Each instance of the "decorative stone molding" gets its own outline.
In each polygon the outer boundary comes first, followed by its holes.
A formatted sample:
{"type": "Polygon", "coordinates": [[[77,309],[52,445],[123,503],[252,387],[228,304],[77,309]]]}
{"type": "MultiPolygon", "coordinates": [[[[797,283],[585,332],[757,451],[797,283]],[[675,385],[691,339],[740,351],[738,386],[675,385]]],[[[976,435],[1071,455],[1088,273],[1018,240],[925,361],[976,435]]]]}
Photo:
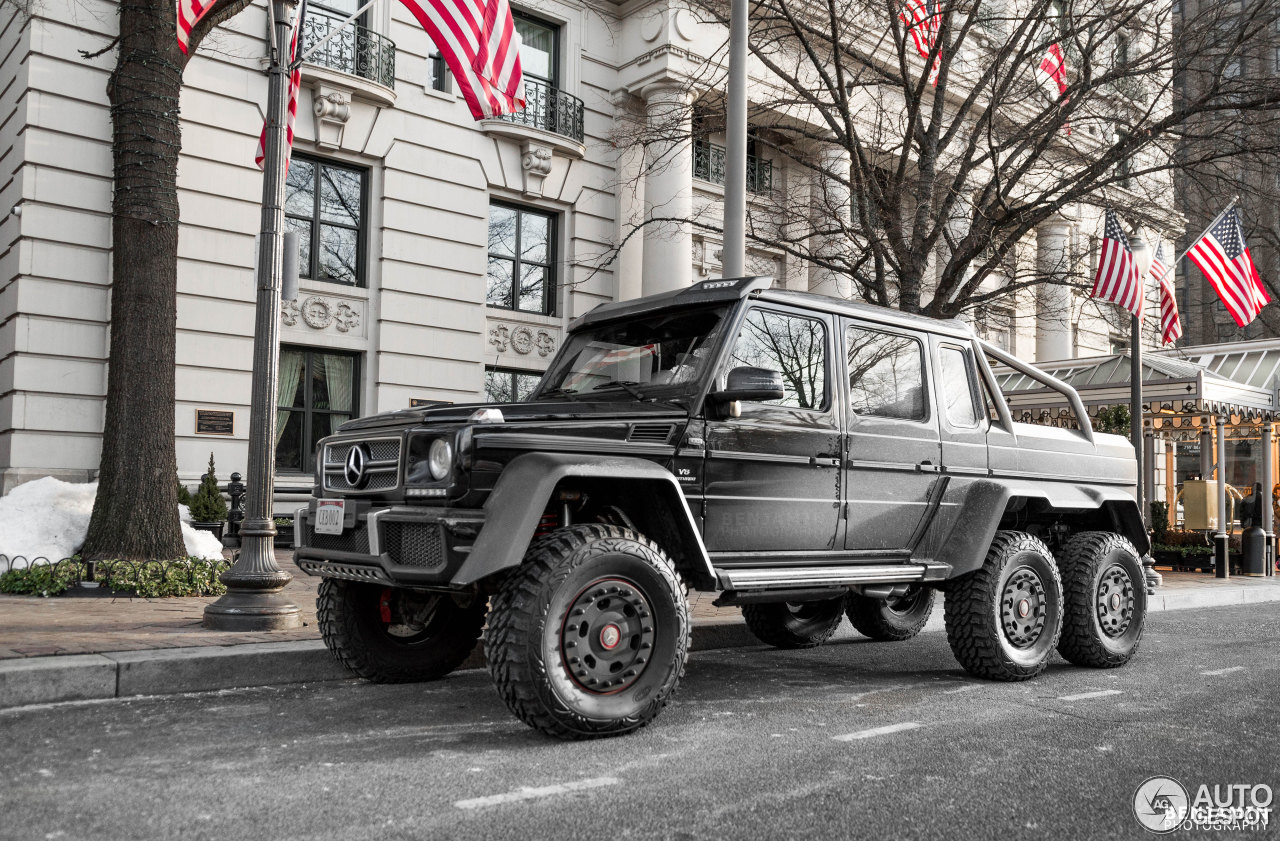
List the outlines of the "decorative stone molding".
{"type": "Polygon", "coordinates": [[[337,149],[341,147],[344,128],[351,115],[351,91],[319,83],[316,87],[313,102],[313,112],[315,119],[315,134],[317,145],[323,148],[337,149]]]}
{"type": "Polygon", "coordinates": [[[359,303],[340,299],[333,299],[314,294],[302,296],[298,299],[282,301],[281,308],[281,322],[286,327],[299,327],[299,322],[312,330],[323,331],[331,328],[337,332],[345,334],[354,332],[358,333],[362,322],[362,309],[359,303]]]}
{"type": "Polygon", "coordinates": [[[496,323],[488,331],[488,344],[492,345],[498,353],[506,353],[510,351],[521,356],[529,356],[535,353],[540,357],[548,357],[554,352],[558,344],[557,330],[528,325],[515,325],[496,323]]]}
{"type": "Polygon", "coordinates": [[[552,168],[553,150],[550,146],[530,140],[526,140],[521,145],[522,190],[527,197],[541,197],[544,181],[550,173],[552,168]]]}

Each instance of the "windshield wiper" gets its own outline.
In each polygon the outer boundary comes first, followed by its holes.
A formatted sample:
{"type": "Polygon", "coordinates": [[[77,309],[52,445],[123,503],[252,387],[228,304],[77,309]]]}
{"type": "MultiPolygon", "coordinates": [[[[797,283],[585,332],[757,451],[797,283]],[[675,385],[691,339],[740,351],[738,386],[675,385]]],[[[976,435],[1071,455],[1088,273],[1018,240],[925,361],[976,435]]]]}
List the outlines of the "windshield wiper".
{"type": "Polygon", "coordinates": [[[629,381],[614,380],[596,385],[592,389],[593,391],[614,388],[621,388],[625,390],[637,399],[644,399],[644,394],[633,386],[639,385],[638,381],[629,381]]]}
{"type": "Polygon", "coordinates": [[[578,394],[577,390],[571,390],[563,388],[556,388],[541,393],[538,399],[554,396],[560,397],[561,396],[566,397],[576,402],[581,402],[582,398],[578,394]]]}

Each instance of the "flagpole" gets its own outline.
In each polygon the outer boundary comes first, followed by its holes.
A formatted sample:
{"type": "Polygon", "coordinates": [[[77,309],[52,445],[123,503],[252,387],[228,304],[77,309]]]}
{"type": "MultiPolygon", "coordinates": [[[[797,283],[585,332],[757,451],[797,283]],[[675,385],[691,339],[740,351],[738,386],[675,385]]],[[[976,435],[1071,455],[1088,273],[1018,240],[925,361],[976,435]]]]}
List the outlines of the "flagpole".
{"type": "Polygon", "coordinates": [[[731,0],[729,34],[728,75],[726,97],[726,157],[723,214],[722,277],[736,278],[745,275],[746,156],[747,152],[747,103],[746,90],[747,80],[748,0],[731,0]]]}
{"type": "Polygon", "coordinates": [[[280,569],[274,558],[273,543],[276,532],[273,515],[279,323],[282,278],[285,175],[288,153],[286,128],[289,86],[290,9],[298,0],[271,0],[272,25],[263,169],[263,192],[257,275],[257,296],[247,469],[246,515],[239,532],[242,547],[232,567],[220,577],[228,592],[204,610],[203,626],[210,629],[240,631],[279,630],[301,627],[301,611],[281,591],[292,579],[292,575],[280,569]]]}
{"type": "Polygon", "coordinates": [[[1190,246],[1174,259],[1173,264],[1177,263],[1187,256],[1192,247],[1204,237],[1222,218],[1228,212],[1238,204],[1240,197],[1237,193],[1232,199],[1228,205],[1209,223],[1199,236],[1192,240],[1190,246]]]}

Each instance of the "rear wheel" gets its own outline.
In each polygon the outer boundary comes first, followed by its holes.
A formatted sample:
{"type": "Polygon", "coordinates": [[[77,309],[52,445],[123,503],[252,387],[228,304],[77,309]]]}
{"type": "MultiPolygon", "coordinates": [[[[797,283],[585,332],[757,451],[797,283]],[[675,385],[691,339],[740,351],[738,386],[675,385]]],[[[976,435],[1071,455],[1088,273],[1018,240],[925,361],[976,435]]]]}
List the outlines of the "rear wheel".
{"type": "Polygon", "coordinates": [[[494,598],[484,642],[491,676],[502,699],[518,718],[544,733],[566,739],[587,739],[623,734],[644,726],[658,714],[682,678],[690,640],[691,625],[685,591],[671,561],[655,544],[633,531],[615,526],[594,524],[562,528],[535,542],[494,598]]]}
{"type": "Polygon", "coordinates": [[[320,583],[317,596],[317,616],[319,628],[326,645],[341,663],[356,676],[380,683],[398,683],[431,680],[445,676],[464,662],[475,647],[485,620],[486,606],[482,600],[463,608],[452,596],[325,577],[320,583]]]}
{"type": "Polygon", "coordinates": [[[1062,552],[1061,567],[1065,602],[1063,632],[1057,648],[1064,658],[1077,665],[1099,668],[1113,668],[1126,664],[1137,651],[1143,632],[1146,609],[1145,576],[1136,549],[1121,535],[1109,532],[1083,532],[1072,537],[1062,552]]]}
{"type": "Polygon", "coordinates": [[[767,644],[784,649],[799,649],[816,647],[829,639],[836,631],[843,616],[844,597],[814,602],[748,604],[743,606],[742,612],[748,628],[758,639],[767,644]]]}
{"type": "Polygon", "coordinates": [[[983,678],[1006,681],[1026,680],[1040,674],[1057,644],[1062,625],[1062,588],[1058,569],[1044,543],[1029,534],[1012,531],[997,532],[982,567],[952,582],[946,592],[945,618],[948,640],[956,658],[967,671],[983,678]]]}
{"type": "Polygon", "coordinates": [[[885,599],[877,599],[854,593],[848,597],[845,610],[854,628],[871,639],[881,641],[900,641],[912,638],[922,630],[934,609],[935,589],[913,584],[904,595],[885,599]]]}

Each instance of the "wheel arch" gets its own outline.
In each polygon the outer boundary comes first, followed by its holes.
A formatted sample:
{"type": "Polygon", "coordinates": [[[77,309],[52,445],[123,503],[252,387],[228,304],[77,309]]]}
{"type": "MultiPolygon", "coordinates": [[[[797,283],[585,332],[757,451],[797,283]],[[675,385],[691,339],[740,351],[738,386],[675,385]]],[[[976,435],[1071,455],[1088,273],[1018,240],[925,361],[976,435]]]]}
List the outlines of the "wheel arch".
{"type": "Polygon", "coordinates": [[[453,578],[452,584],[467,585],[520,564],[536,532],[542,514],[557,491],[567,484],[585,488],[610,500],[640,499],[645,504],[628,507],[638,529],[666,551],[686,581],[704,590],[715,587],[715,575],[699,531],[676,478],[660,464],[637,458],[535,452],[520,455],[507,464],[485,506],[485,522],[470,554],[453,578]]]}

